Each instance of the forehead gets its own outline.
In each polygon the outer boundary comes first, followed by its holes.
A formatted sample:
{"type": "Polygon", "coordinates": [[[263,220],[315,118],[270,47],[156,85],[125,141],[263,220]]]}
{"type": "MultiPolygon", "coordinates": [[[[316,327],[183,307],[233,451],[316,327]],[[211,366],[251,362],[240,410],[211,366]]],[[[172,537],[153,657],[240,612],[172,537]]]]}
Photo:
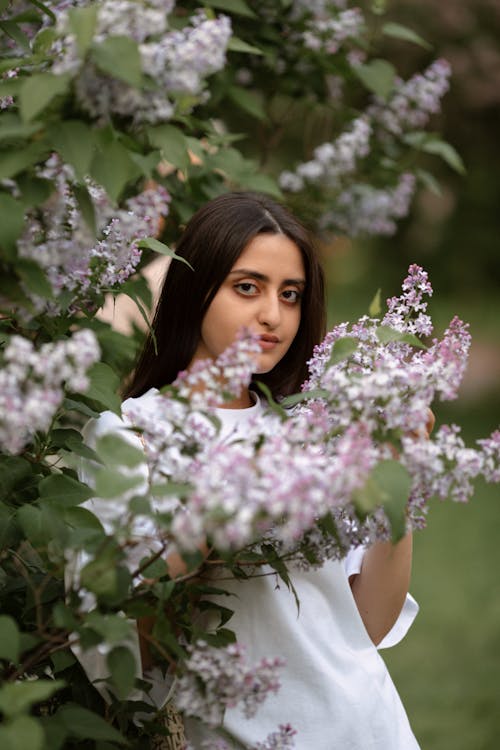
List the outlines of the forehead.
{"type": "Polygon", "coordinates": [[[283,234],[271,234],[267,233],[255,236],[245,247],[231,270],[243,268],[269,274],[270,271],[277,272],[284,276],[292,278],[305,278],[305,269],[302,254],[299,248],[290,238],[283,234]]]}

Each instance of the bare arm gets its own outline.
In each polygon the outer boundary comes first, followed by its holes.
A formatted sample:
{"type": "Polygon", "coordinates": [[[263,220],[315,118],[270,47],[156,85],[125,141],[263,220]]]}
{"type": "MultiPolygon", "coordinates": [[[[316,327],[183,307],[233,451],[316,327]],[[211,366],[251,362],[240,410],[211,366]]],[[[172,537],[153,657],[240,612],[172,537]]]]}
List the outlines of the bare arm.
{"type": "Polygon", "coordinates": [[[396,544],[389,542],[378,542],[365,553],[360,574],[351,577],[351,586],[354,598],[367,631],[373,642],[378,645],[394,625],[402,609],[408,590],[411,574],[412,552],[412,536],[410,532],[396,544]]]}
{"type": "MultiPolygon", "coordinates": [[[[404,605],[410,582],[412,559],[412,536],[411,532],[394,545],[391,541],[377,543],[365,552],[360,573],[351,577],[350,582],[354,598],[367,631],[375,646],[380,643],[394,625],[404,605]]],[[[433,428],[435,421],[434,413],[428,409],[425,431],[428,438],[433,428]]]]}

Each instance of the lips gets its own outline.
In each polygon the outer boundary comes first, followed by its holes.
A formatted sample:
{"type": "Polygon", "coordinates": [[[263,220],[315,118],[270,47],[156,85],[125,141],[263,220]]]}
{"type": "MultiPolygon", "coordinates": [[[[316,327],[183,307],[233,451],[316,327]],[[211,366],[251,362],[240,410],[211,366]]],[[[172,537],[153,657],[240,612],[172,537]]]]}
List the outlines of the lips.
{"type": "Polygon", "coordinates": [[[279,339],[277,336],[270,334],[261,334],[259,337],[261,341],[263,341],[273,343],[279,343],[279,339]]]}
{"type": "Polygon", "coordinates": [[[279,343],[280,341],[278,337],[274,335],[270,334],[263,334],[259,336],[260,340],[260,344],[262,351],[266,351],[274,349],[279,343]]]}

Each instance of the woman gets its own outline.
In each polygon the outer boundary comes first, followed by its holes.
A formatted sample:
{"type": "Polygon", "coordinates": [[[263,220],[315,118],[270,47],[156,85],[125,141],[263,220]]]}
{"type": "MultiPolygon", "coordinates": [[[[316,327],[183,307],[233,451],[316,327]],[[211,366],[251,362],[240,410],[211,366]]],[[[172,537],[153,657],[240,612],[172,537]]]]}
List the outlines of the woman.
{"type": "MultiPolygon", "coordinates": [[[[234,747],[253,746],[281,724],[291,723],[297,731],[296,746],[300,750],[409,750],[418,748],[398,696],[376,647],[395,644],[404,634],[416,613],[416,604],[407,597],[411,563],[411,535],[396,544],[379,543],[366,551],[357,548],[343,562],[331,561],[315,572],[291,571],[300,602],[299,614],[293,596],[270,575],[224,583],[224,588],[235,593],[231,606],[235,611],[230,625],[245,646],[251,663],[265,656],[283,656],[287,663],[278,695],[268,698],[251,721],[235,710],[226,711],[222,736],[231,738],[234,747]]],[[[192,217],[175,252],[190,264],[174,261],[168,271],[149,336],[129,388],[128,396],[146,407],[150,394],[174,380],[180,370],[189,369],[198,359],[215,358],[231,344],[242,326],[259,335],[261,351],[257,358],[255,372],[277,398],[299,390],[306,376],[306,363],[324,333],[325,312],[323,274],[306,230],[282,207],[266,197],[242,192],[223,195],[208,203],[192,217]]],[[[244,433],[250,419],[266,419],[264,404],[250,388],[218,412],[222,425],[221,439],[233,439],[244,433]]],[[[188,738],[196,749],[212,734],[198,723],[190,719],[185,722],[188,738]]],[[[115,416],[103,415],[91,431],[96,436],[117,428],[115,416]]],[[[182,571],[181,561],[171,557],[168,561],[172,577],[182,571]]]]}

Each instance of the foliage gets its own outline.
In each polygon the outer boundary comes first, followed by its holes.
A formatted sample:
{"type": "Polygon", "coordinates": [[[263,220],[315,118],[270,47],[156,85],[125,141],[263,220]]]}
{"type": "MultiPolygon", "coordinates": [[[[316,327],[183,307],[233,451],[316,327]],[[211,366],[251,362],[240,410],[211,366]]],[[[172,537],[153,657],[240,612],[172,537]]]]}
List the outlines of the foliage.
{"type": "MultiPolygon", "coordinates": [[[[97,452],[81,438],[82,423],[105,409],[120,413],[118,383],[131,367],[141,336],[130,342],[95,317],[107,293],[125,292],[144,310],[152,302],[141,271],[157,252],[172,254],[168,244],[199,204],[231,187],[242,187],[284,196],[319,226],[339,231],[391,233],[406,212],[417,180],[428,184],[432,178],[419,167],[420,153],[436,154],[461,171],[458,154],[426,128],[447,86],[448,69],[444,63],[431,64],[425,73],[402,82],[391,62],[379,58],[380,40],[387,36],[426,46],[415,32],[385,20],[378,4],[362,9],[338,1],[312,4],[287,0],[206,2],[204,12],[193,1],[176,8],[170,0],[45,3],[35,0],[0,1],[0,264],[0,339],[2,349],[0,432],[1,600],[0,636],[3,683],[0,689],[1,739],[6,749],[20,744],[34,748],[87,747],[143,746],[149,735],[162,729],[154,720],[142,729],[131,723],[135,710],[149,710],[128,700],[139,670],[126,643],[135,636],[130,622],[139,617],[157,616],[151,638],[157,657],[174,666],[187,658],[186,645],[204,637],[195,627],[197,552],[185,555],[189,570],[186,582],[170,581],[159,553],[129,569],[127,532],[110,534],[85,506],[92,491],[77,478],[79,459],[101,462],[95,481],[100,497],[131,496],[133,515],[150,513],[133,468],[140,459],[131,446],[100,441],[97,452]],[[107,709],[69,648],[86,650],[103,645],[110,677],[107,709]],[[86,550],[80,581],[64,596],[64,569],[72,549],[86,550]],[[127,472],[115,458],[127,455],[127,472]],[[290,164],[291,150],[299,156],[290,164]]],[[[226,647],[233,637],[223,624],[209,646],[226,647]]],[[[279,553],[269,551],[252,564],[267,560],[286,578],[279,553]]],[[[182,496],[187,489],[171,482],[162,492],[182,496]]],[[[244,570],[235,557],[230,567],[244,570]]],[[[269,674],[261,683],[275,685],[269,674]]]]}

